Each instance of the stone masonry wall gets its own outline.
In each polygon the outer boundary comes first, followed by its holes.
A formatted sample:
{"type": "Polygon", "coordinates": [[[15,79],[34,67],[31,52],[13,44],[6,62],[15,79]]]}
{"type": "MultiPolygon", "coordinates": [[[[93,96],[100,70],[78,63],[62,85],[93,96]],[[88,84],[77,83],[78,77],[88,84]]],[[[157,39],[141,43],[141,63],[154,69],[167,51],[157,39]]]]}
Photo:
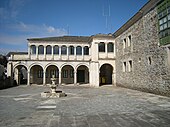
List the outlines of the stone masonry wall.
{"type": "Polygon", "coordinates": [[[117,86],[120,86],[152,93],[170,96],[170,68],[167,62],[168,60],[167,51],[165,47],[163,47],[159,46],[159,42],[157,24],[157,13],[156,8],[154,8],[145,15],[138,21],[128,29],[119,36],[116,39],[116,45],[117,49],[116,56],[116,82],[117,86]],[[123,49],[123,39],[129,36],[130,34],[131,36],[131,46],[127,47],[128,48],[123,49]],[[128,63],[131,59],[132,61],[132,71],[123,72],[123,62],[126,62],[127,69],[129,67],[128,63]]]}

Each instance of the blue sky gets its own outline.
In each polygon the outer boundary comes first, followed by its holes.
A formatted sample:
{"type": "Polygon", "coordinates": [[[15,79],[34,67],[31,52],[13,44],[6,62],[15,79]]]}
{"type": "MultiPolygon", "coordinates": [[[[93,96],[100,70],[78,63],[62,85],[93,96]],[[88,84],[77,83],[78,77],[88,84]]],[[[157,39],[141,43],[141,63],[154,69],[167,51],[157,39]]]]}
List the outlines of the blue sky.
{"type": "Polygon", "coordinates": [[[27,51],[27,38],[39,37],[60,36],[66,35],[85,36],[90,36],[99,33],[113,33],[119,28],[140,9],[148,0],[0,0],[0,54],[5,54],[11,51],[27,51]],[[105,21],[107,16],[107,22],[105,21]]]}

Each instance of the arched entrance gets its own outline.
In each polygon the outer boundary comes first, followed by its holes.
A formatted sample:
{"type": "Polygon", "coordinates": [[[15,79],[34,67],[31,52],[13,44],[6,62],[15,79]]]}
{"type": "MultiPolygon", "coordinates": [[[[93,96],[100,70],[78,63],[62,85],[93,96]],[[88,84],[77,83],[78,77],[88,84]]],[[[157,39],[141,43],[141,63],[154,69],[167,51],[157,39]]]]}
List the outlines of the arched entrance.
{"type": "Polygon", "coordinates": [[[56,82],[58,85],[59,81],[59,71],[58,67],[54,65],[51,65],[47,67],[46,72],[46,84],[51,84],[51,79],[53,75],[54,75],[56,79],[56,82]]]}
{"type": "Polygon", "coordinates": [[[80,65],[77,69],[77,83],[82,83],[86,84],[89,83],[89,71],[88,67],[84,65],[80,65]]]}
{"type": "Polygon", "coordinates": [[[103,85],[109,84],[113,84],[112,81],[112,77],[113,69],[112,65],[108,64],[103,64],[100,68],[100,86],[103,85]]]}
{"type": "Polygon", "coordinates": [[[31,67],[30,72],[30,84],[43,84],[43,68],[39,65],[35,65],[31,67]]]}
{"type": "Polygon", "coordinates": [[[61,76],[61,83],[69,84],[73,84],[74,82],[74,68],[70,65],[66,65],[62,67],[61,76]]]}
{"type": "Polygon", "coordinates": [[[14,70],[14,79],[18,85],[26,85],[27,83],[27,68],[23,65],[19,65],[15,67],[14,70]]]}

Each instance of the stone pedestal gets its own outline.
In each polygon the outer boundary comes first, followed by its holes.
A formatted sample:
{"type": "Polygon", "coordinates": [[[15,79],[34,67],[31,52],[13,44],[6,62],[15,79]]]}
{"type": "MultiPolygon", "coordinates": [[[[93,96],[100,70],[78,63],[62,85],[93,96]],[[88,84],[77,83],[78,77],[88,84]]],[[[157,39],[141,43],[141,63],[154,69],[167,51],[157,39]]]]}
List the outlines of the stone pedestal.
{"type": "Polygon", "coordinates": [[[44,98],[57,98],[64,97],[67,95],[65,93],[60,90],[56,90],[58,85],[55,84],[56,80],[56,77],[55,79],[54,74],[52,78],[51,77],[52,84],[50,86],[51,91],[49,91],[41,93],[41,97],[44,98]]]}

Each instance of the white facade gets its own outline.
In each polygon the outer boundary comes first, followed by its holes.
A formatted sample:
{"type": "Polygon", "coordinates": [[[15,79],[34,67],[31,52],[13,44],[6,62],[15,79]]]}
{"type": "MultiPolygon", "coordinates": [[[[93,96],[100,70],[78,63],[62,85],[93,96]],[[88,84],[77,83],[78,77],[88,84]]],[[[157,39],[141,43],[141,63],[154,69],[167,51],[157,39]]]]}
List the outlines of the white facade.
{"type": "Polygon", "coordinates": [[[8,64],[8,76],[12,77],[16,80],[18,84],[21,84],[21,80],[24,77],[21,71],[24,67],[27,73],[27,77],[26,80],[28,85],[35,84],[47,84],[51,83],[50,79],[52,75],[56,76],[58,84],[82,84],[87,83],[91,86],[97,87],[101,84],[115,84],[115,56],[116,58],[115,49],[115,42],[114,38],[110,35],[104,35],[101,34],[93,36],[87,37],[71,36],[67,36],[51,38],[28,39],[28,53],[22,54],[24,53],[11,53],[8,64]]]}

